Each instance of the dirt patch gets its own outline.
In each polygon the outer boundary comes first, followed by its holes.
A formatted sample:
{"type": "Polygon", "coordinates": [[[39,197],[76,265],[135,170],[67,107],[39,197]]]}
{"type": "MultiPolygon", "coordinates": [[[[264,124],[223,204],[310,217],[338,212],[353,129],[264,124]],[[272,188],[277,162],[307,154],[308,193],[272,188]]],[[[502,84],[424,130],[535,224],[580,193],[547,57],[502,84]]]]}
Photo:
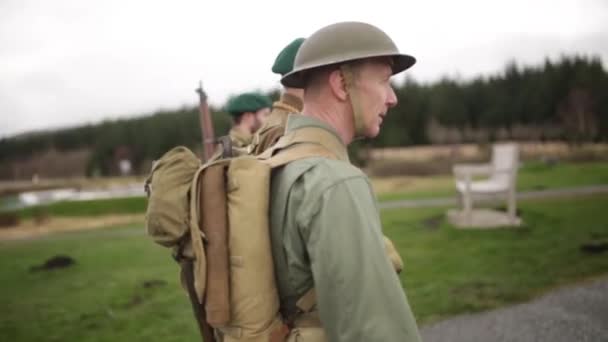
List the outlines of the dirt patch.
{"type": "Polygon", "coordinates": [[[57,255],[47,260],[44,264],[36,266],[32,266],[30,269],[31,272],[46,271],[58,269],[65,268],[75,265],[75,260],[69,256],[61,255],[57,255]]]}
{"type": "Polygon", "coordinates": [[[580,247],[581,252],[588,254],[597,254],[604,253],[608,251],[608,239],[604,240],[599,240],[591,241],[581,244],[580,247]]]}
{"type": "Polygon", "coordinates": [[[0,212],[0,228],[6,228],[15,226],[19,224],[19,218],[17,214],[12,212],[0,212]]]}
{"type": "Polygon", "coordinates": [[[150,279],[152,280],[147,280],[142,283],[142,287],[147,290],[137,289],[137,292],[131,296],[131,298],[121,307],[128,309],[135,307],[142,304],[151,296],[153,292],[149,292],[151,289],[164,287],[168,284],[165,280],[155,279],[150,279]]]}
{"type": "Polygon", "coordinates": [[[142,286],[145,288],[150,288],[163,287],[167,285],[167,282],[163,280],[159,280],[155,279],[153,280],[148,280],[143,282],[142,286]]]}
{"type": "Polygon", "coordinates": [[[136,294],[131,297],[131,298],[127,303],[122,306],[127,309],[132,308],[141,304],[145,301],[144,300],[142,296],[138,294],[136,294]]]}
{"type": "Polygon", "coordinates": [[[443,215],[437,215],[424,219],[422,222],[423,226],[428,229],[431,230],[437,230],[443,221],[444,217],[443,215]]]}
{"type": "Polygon", "coordinates": [[[110,215],[90,217],[51,217],[42,222],[35,220],[26,220],[17,225],[5,228],[0,230],[0,241],[13,240],[28,239],[60,232],[78,231],[96,229],[118,225],[140,223],[144,223],[144,214],[126,214],[122,215],[110,215]]]}

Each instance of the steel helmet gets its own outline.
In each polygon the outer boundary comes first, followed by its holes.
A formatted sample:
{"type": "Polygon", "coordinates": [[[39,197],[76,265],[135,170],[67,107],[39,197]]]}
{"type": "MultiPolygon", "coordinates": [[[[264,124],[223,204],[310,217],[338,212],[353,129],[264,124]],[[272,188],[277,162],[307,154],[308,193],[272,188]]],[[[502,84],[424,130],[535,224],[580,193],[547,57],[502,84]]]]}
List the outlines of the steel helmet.
{"type": "Polygon", "coordinates": [[[416,62],[415,58],[409,55],[400,53],[392,39],[383,31],[372,25],[360,22],[340,22],[320,29],[307,38],[301,46],[295,58],[293,70],[285,75],[281,80],[282,85],[289,87],[302,88],[306,85],[304,74],[308,71],[319,67],[367,58],[382,57],[393,57],[393,75],[409,68],[416,62]]]}

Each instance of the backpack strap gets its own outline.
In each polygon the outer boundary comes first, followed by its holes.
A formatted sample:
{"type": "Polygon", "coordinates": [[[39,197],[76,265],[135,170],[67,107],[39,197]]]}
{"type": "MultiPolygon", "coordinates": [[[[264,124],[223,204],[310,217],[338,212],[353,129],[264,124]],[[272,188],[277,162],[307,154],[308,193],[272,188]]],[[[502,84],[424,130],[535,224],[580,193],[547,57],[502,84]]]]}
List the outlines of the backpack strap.
{"type": "MultiPolygon", "coordinates": [[[[258,156],[259,159],[266,163],[272,168],[283,166],[293,161],[306,158],[315,157],[323,157],[331,159],[349,161],[347,151],[343,143],[332,133],[322,128],[316,127],[306,127],[292,131],[285,135],[274,145],[258,156]]],[[[284,319],[288,330],[294,327],[296,320],[308,315],[315,326],[319,325],[318,315],[312,312],[316,305],[317,301],[314,286],[296,301],[294,311],[285,313],[284,319]]]]}
{"type": "Polygon", "coordinates": [[[296,307],[303,312],[310,312],[315,306],[317,301],[316,294],[314,287],[308,290],[296,303],[296,307]]]}
{"type": "Polygon", "coordinates": [[[312,157],[321,157],[349,161],[348,154],[346,148],[336,135],[320,127],[305,127],[291,131],[279,139],[276,144],[262,153],[257,158],[269,164],[273,168],[285,165],[295,160],[312,157]]]}
{"type": "Polygon", "coordinates": [[[261,160],[266,163],[272,168],[283,166],[293,161],[306,158],[317,157],[323,157],[331,159],[337,159],[335,155],[320,145],[312,143],[299,143],[280,150],[277,154],[266,160],[261,160]]]}
{"type": "Polygon", "coordinates": [[[195,260],[193,263],[194,283],[194,287],[199,304],[202,303],[204,295],[206,282],[205,276],[206,272],[206,257],[203,242],[205,237],[199,226],[199,204],[199,176],[205,168],[204,166],[197,170],[193,178],[190,189],[190,208],[189,223],[190,237],[195,260]]]}
{"type": "Polygon", "coordinates": [[[194,260],[186,259],[178,255],[181,272],[181,279],[186,288],[200,333],[204,341],[216,342],[216,340],[213,329],[207,321],[205,309],[205,296],[204,296],[206,280],[204,276],[206,272],[201,273],[200,270],[206,269],[206,259],[203,242],[205,237],[199,226],[199,214],[197,209],[200,204],[200,200],[198,195],[199,185],[199,177],[201,173],[206,167],[202,166],[195,172],[190,188],[190,203],[189,222],[190,238],[194,255],[194,260]]]}
{"type": "Polygon", "coordinates": [[[314,309],[315,309],[317,302],[316,292],[313,286],[307,291],[296,301],[295,306],[290,309],[283,308],[286,311],[282,311],[285,320],[285,324],[291,329],[295,327],[296,321],[300,321],[303,319],[311,326],[320,326],[318,314],[314,309]]]}

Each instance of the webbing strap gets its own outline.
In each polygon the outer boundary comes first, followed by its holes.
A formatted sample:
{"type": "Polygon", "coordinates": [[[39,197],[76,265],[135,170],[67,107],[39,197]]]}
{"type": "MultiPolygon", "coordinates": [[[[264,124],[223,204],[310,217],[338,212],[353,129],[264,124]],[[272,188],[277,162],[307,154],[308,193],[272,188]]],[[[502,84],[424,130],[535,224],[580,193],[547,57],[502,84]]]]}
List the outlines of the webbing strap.
{"type": "Polygon", "coordinates": [[[262,162],[268,164],[272,168],[274,168],[285,165],[293,161],[306,158],[315,157],[323,157],[331,159],[336,159],[335,155],[330,152],[321,145],[310,143],[300,143],[288,147],[282,150],[270,159],[262,160],[262,162]]]}
{"type": "Polygon", "coordinates": [[[313,312],[303,313],[298,315],[293,323],[293,327],[302,329],[303,328],[315,328],[322,329],[322,324],[319,316],[318,311],[311,311],[313,312]]]}
{"type": "MultiPolygon", "coordinates": [[[[291,150],[293,146],[305,144],[306,145],[316,145],[327,152],[320,156],[327,156],[328,153],[336,159],[338,159],[349,162],[348,153],[345,146],[339,138],[332,133],[322,128],[316,127],[305,127],[294,130],[287,133],[277,141],[277,143],[258,156],[259,159],[264,160],[273,158],[278,151],[285,150],[291,150]]],[[[302,148],[299,152],[303,152],[305,148],[302,148]]],[[[288,161],[292,161],[296,159],[291,159],[288,161]]],[[[283,164],[278,164],[279,166],[283,164]]]]}
{"type": "Polygon", "coordinates": [[[273,109],[275,109],[275,108],[283,110],[289,113],[298,113],[301,111],[297,109],[297,108],[286,103],[282,101],[277,101],[273,103],[273,109]]]}
{"type": "Polygon", "coordinates": [[[295,302],[295,307],[288,308],[290,307],[283,308],[283,312],[286,323],[292,329],[295,325],[299,326],[306,325],[308,321],[311,326],[320,326],[318,314],[314,309],[317,303],[316,292],[313,286],[295,302]]]}
{"type": "Polygon", "coordinates": [[[309,312],[315,307],[317,301],[316,294],[314,287],[310,289],[296,302],[296,304],[297,308],[304,312],[304,313],[309,312]]]}
{"type": "Polygon", "coordinates": [[[197,297],[199,303],[203,303],[206,281],[205,277],[206,273],[206,258],[203,243],[204,235],[200,229],[199,224],[199,213],[198,215],[199,199],[198,182],[200,174],[206,167],[200,167],[196,172],[193,178],[190,189],[190,205],[189,226],[192,245],[194,256],[193,270],[194,278],[194,287],[197,297]]]}
{"type": "Polygon", "coordinates": [[[243,333],[241,328],[233,326],[225,326],[223,327],[217,328],[221,334],[230,336],[231,337],[235,339],[238,339],[242,337],[243,333]]]}

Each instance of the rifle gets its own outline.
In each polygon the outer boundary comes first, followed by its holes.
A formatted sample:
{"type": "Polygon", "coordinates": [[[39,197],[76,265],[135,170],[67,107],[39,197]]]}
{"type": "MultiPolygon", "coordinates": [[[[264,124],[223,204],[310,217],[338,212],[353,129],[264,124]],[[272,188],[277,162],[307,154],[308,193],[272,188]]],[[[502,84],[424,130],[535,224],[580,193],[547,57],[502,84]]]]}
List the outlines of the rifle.
{"type": "MultiPolygon", "coordinates": [[[[191,261],[185,261],[180,263],[182,279],[185,281],[188,294],[196,321],[202,338],[204,342],[215,342],[216,338],[212,328],[207,321],[207,316],[205,310],[206,298],[203,298],[203,302],[199,303],[194,287],[193,265],[191,261]]],[[[202,87],[202,81],[199,81],[199,87],[195,90],[199,96],[199,106],[201,134],[203,147],[202,156],[203,162],[207,161],[213,155],[215,142],[214,132],[210,113],[207,101],[207,96],[202,87]]]]}
{"type": "Polygon", "coordinates": [[[204,91],[202,85],[202,81],[199,81],[199,87],[195,90],[199,97],[199,107],[200,119],[201,133],[203,148],[203,162],[209,159],[214,153],[215,139],[213,125],[208,105],[207,99],[207,95],[204,91]]]}
{"type": "Polygon", "coordinates": [[[181,271],[181,276],[185,283],[195,319],[203,342],[217,342],[212,328],[207,321],[205,309],[205,299],[202,304],[198,302],[197,296],[194,288],[193,261],[184,261],[180,263],[181,271]]]}

